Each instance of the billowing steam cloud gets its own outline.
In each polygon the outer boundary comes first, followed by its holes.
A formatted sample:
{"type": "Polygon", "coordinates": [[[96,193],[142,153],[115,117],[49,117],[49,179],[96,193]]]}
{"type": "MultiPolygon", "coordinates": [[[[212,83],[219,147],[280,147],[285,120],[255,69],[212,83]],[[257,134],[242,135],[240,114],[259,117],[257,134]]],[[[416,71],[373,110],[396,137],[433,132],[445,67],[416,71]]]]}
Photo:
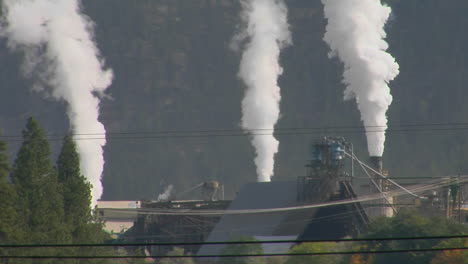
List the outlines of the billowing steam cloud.
{"type": "MultiPolygon", "coordinates": [[[[280,50],[290,42],[290,34],[287,19],[287,8],[282,0],[241,0],[243,22],[247,25],[243,32],[237,36],[237,40],[248,38],[248,42],[243,53],[240,65],[239,75],[247,87],[242,104],[242,128],[253,133],[253,129],[267,129],[272,132],[279,117],[280,88],[277,83],[277,78],[282,72],[279,62],[280,50]]],[[[270,181],[274,167],[274,156],[278,149],[278,141],[271,135],[252,135],[252,143],[256,150],[255,162],[257,169],[258,181],[270,181]]]]}
{"type": "Polygon", "coordinates": [[[387,125],[386,112],[392,100],[388,83],[398,75],[399,67],[392,56],[386,52],[388,45],[384,39],[386,35],[384,28],[386,22],[391,12],[390,8],[381,4],[380,0],[322,0],[325,9],[325,16],[328,20],[324,39],[331,49],[330,57],[337,56],[343,61],[345,70],[343,82],[347,85],[344,95],[346,100],[355,97],[361,114],[361,118],[364,123],[368,144],[368,149],[370,156],[382,156],[384,150],[385,132],[387,125]]]}
{"type": "Polygon", "coordinates": [[[100,97],[112,82],[112,71],[103,69],[103,64],[93,39],[93,24],[90,19],[81,13],[81,2],[77,0],[3,0],[3,21],[2,35],[8,38],[9,49],[24,51],[25,58],[23,67],[26,75],[35,80],[35,89],[45,91],[49,95],[58,100],[64,100],[67,104],[67,113],[74,133],[81,162],[81,170],[93,186],[92,195],[94,203],[102,194],[101,176],[103,169],[104,162],[102,149],[106,142],[105,137],[105,127],[98,121],[100,97]],[[84,139],[87,137],[103,139],[84,139]]]}

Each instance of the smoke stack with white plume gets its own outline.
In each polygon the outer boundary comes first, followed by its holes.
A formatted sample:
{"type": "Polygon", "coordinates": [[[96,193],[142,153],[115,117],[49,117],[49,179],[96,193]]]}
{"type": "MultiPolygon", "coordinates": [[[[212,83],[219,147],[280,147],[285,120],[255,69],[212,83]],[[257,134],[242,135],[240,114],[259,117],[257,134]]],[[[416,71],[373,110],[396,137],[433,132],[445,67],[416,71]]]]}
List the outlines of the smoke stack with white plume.
{"type": "Polygon", "coordinates": [[[388,83],[398,75],[399,67],[394,58],[387,51],[388,45],[385,40],[386,35],[384,27],[391,12],[390,7],[384,5],[378,0],[323,0],[325,16],[328,20],[324,40],[330,47],[331,51],[329,57],[337,56],[344,64],[345,68],[343,82],[346,86],[344,94],[345,101],[355,97],[366,131],[369,152],[370,156],[382,157],[384,151],[385,133],[387,126],[387,120],[386,113],[392,100],[388,83]]]}
{"type": "MultiPolygon", "coordinates": [[[[376,156],[371,156],[369,159],[371,165],[373,169],[375,169],[377,172],[382,173],[383,171],[383,164],[382,157],[376,156]]],[[[381,177],[376,177],[379,178],[381,177]]]]}
{"type": "Polygon", "coordinates": [[[8,38],[8,47],[12,50],[19,50],[23,52],[25,57],[23,67],[25,75],[35,80],[34,89],[42,91],[56,100],[64,100],[67,104],[67,112],[77,146],[77,150],[80,156],[81,170],[83,174],[93,186],[92,193],[93,206],[102,194],[101,176],[104,164],[103,147],[106,143],[104,126],[98,121],[100,97],[111,83],[113,76],[111,71],[102,69],[104,64],[94,41],[93,30],[94,25],[89,18],[81,13],[81,2],[77,0],[2,0],[3,13],[1,35],[8,38]]]}
{"type": "Polygon", "coordinates": [[[256,129],[266,129],[272,135],[257,135],[253,134],[251,139],[256,151],[255,163],[257,168],[258,182],[270,181],[274,168],[274,156],[277,152],[279,143],[273,136],[274,127],[280,115],[279,105],[281,97],[277,81],[278,77],[283,71],[279,64],[280,50],[291,42],[289,27],[287,20],[287,8],[282,0],[241,0],[242,10],[242,19],[245,24],[245,28],[241,34],[237,35],[234,39],[238,41],[247,40],[240,64],[239,76],[247,87],[242,104],[242,126],[245,131],[252,132],[256,129]]]}

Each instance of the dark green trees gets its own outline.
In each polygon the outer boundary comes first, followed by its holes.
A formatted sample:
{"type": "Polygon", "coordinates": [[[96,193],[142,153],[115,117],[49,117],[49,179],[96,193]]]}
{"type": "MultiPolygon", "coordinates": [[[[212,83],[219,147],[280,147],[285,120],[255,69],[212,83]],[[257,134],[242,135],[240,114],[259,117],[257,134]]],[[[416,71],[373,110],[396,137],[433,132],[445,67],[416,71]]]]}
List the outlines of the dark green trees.
{"type": "MultiPolygon", "coordinates": [[[[343,246],[333,242],[324,242],[320,243],[303,243],[292,248],[290,251],[291,254],[307,253],[324,252],[334,252],[338,251],[343,248],[343,246]]],[[[336,264],[343,263],[343,256],[339,255],[321,255],[319,256],[289,256],[289,257],[285,264],[299,264],[303,263],[314,264],[336,264]]]]}
{"type": "MultiPolygon", "coordinates": [[[[394,217],[377,219],[369,226],[369,230],[364,234],[364,238],[399,237],[422,237],[455,235],[468,234],[468,228],[463,225],[447,219],[438,217],[428,218],[421,215],[416,211],[408,210],[401,210],[394,217]]],[[[439,247],[445,243],[454,242],[450,240],[430,239],[423,239],[419,240],[402,240],[373,242],[363,243],[360,248],[386,250],[415,249],[439,247]]],[[[382,254],[368,255],[368,261],[364,263],[381,264],[402,263],[423,264],[430,263],[437,252],[427,252],[421,253],[407,252],[409,253],[391,254],[382,254]]]]}
{"type": "Polygon", "coordinates": [[[6,153],[6,142],[0,140],[0,210],[0,243],[8,243],[15,242],[19,240],[21,236],[19,225],[17,220],[19,216],[16,210],[17,196],[15,190],[12,185],[8,180],[7,177],[10,170],[10,167],[6,153]]]}
{"type": "Polygon", "coordinates": [[[19,197],[18,206],[18,210],[21,215],[22,230],[28,233],[28,242],[41,243],[61,243],[70,241],[70,236],[66,226],[63,221],[64,216],[63,203],[60,186],[58,182],[56,170],[54,168],[50,159],[50,147],[43,131],[36,120],[30,117],[23,132],[23,143],[19,151],[13,167],[12,176],[12,180],[19,197]]]}
{"type": "MultiPolygon", "coordinates": [[[[91,208],[91,185],[81,173],[79,156],[77,152],[75,143],[71,136],[65,136],[61,151],[58,158],[57,165],[58,179],[62,188],[62,192],[64,213],[64,221],[71,235],[71,239],[73,243],[100,243],[109,237],[103,232],[101,223],[93,222],[91,208]]],[[[112,254],[113,252],[107,249],[101,248],[77,248],[71,253],[84,256],[95,255],[103,255],[112,254]]],[[[82,260],[78,263],[109,263],[106,261],[82,260]]]]}
{"type": "Polygon", "coordinates": [[[62,186],[63,194],[63,202],[64,206],[65,220],[72,234],[74,242],[88,242],[82,233],[86,231],[86,227],[90,224],[91,218],[90,202],[91,203],[90,185],[80,171],[80,165],[78,153],[77,153],[75,144],[70,136],[66,136],[57,162],[58,178],[62,186]]]}
{"type": "MultiPolygon", "coordinates": [[[[50,160],[51,151],[46,136],[36,120],[29,118],[23,133],[23,143],[18,152],[14,165],[11,169],[5,152],[7,143],[0,141],[0,244],[22,243],[31,244],[100,243],[110,238],[103,230],[101,223],[93,221],[90,205],[91,205],[90,185],[80,171],[80,163],[75,144],[70,136],[65,137],[62,149],[55,168],[50,160]],[[11,181],[7,178],[11,170],[11,181]]],[[[59,256],[63,255],[72,256],[76,255],[85,256],[117,254],[111,249],[95,247],[97,248],[69,248],[41,247],[42,248],[16,249],[0,249],[0,256],[15,255],[59,256]]],[[[58,262],[54,259],[43,259],[33,260],[21,259],[17,262],[6,261],[0,260],[0,263],[111,263],[111,261],[89,259],[85,260],[69,259],[58,262]]]]}
{"type": "MultiPolygon", "coordinates": [[[[263,249],[261,244],[232,244],[224,247],[221,251],[221,255],[236,255],[249,254],[247,255],[254,254],[263,254],[263,249]]],[[[231,257],[227,258],[220,258],[219,263],[222,264],[265,264],[266,262],[264,258],[252,257],[231,257]]],[[[255,237],[243,236],[234,237],[233,241],[256,241],[255,237]]]]}

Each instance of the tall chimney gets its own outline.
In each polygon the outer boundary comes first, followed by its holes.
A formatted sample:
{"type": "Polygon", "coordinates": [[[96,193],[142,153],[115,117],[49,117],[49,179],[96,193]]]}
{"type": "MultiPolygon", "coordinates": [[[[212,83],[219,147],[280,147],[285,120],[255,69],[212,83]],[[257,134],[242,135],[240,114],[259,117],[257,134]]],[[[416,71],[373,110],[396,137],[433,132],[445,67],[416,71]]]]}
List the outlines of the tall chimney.
{"type": "MultiPolygon", "coordinates": [[[[388,217],[393,215],[393,209],[387,205],[390,203],[391,196],[390,198],[385,198],[382,196],[383,199],[380,199],[373,201],[378,205],[371,210],[371,214],[375,216],[388,216],[388,217]]],[[[381,174],[383,173],[383,164],[381,156],[371,156],[369,159],[370,165],[373,169],[381,174]]],[[[385,180],[380,177],[377,173],[372,173],[375,183],[379,186],[380,190],[377,188],[372,188],[375,189],[371,192],[377,193],[381,190],[385,191],[384,184],[385,186],[385,180]]]]}
{"type": "Polygon", "coordinates": [[[370,160],[370,163],[373,168],[374,169],[380,173],[382,173],[383,168],[382,157],[378,156],[371,156],[369,160],[370,160]]]}

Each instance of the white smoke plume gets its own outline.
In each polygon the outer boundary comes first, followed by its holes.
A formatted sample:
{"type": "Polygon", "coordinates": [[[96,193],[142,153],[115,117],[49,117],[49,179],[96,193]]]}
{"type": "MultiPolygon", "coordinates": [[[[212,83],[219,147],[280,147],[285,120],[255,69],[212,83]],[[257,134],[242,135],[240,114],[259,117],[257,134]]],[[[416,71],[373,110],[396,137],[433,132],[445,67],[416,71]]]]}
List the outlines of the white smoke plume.
{"type": "MultiPolygon", "coordinates": [[[[234,39],[239,41],[247,37],[247,41],[240,64],[239,76],[247,86],[244,98],[242,102],[242,128],[250,133],[255,129],[267,129],[272,132],[280,114],[279,105],[281,97],[277,81],[278,77],[283,71],[279,64],[279,57],[281,49],[290,43],[291,39],[287,19],[287,8],[282,0],[241,0],[242,8],[242,19],[246,26],[243,32],[234,39]]],[[[257,168],[258,182],[270,181],[274,167],[274,156],[277,152],[279,143],[272,135],[252,135],[252,143],[256,151],[255,163],[257,168]]]]}
{"type": "Polygon", "coordinates": [[[399,67],[394,58],[387,51],[388,45],[385,39],[386,35],[384,27],[391,12],[390,7],[382,5],[381,0],[323,0],[325,16],[328,20],[324,40],[331,48],[330,57],[338,56],[344,64],[344,74],[343,83],[347,85],[344,95],[345,100],[355,97],[361,114],[361,118],[365,126],[369,152],[370,156],[382,156],[384,151],[385,133],[387,126],[387,120],[386,113],[392,100],[388,83],[398,75],[399,67]]]}
{"type": "Polygon", "coordinates": [[[169,185],[164,189],[163,193],[160,193],[157,198],[157,201],[165,201],[169,200],[170,197],[173,192],[174,188],[173,184],[169,185]]]}
{"type": "Polygon", "coordinates": [[[98,121],[100,97],[112,81],[113,75],[111,71],[103,69],[103,62],[94,41],[93,30],[94,26],[90,19],[81,13],[81,2],[77,0],[3,0],[2,35],[8,38],[8,45],[10,49],[23,51],[25,57],[23,66],[26,76],[35,80],[34,89],[44,91],[48,95],[57,100],[64,100],[67,104],[67,112],[75,138],[81,163],[81,170],[83,174],[93,186],[92,193],[93,206],[102,193],[101,176],[104,164],[103,147],[106,143],[104,126],[98,121]]]}

